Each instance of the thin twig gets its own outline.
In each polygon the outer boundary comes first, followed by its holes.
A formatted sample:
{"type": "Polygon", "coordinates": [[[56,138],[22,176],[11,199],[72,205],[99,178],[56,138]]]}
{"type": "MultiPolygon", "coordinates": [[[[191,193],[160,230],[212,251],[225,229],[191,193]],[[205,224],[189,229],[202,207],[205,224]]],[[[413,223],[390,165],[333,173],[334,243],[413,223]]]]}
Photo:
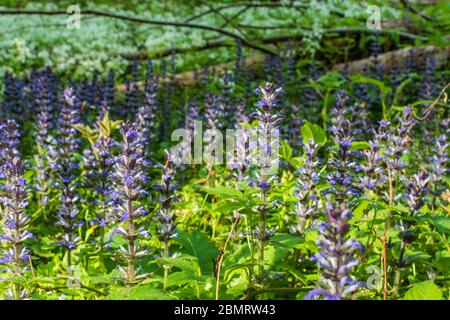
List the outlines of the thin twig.
{"type": "MultiPolygon", "coordinates": [[[[77,279],[75,279],[80,287],[80,288],[88,290],[101,295],[104,296],[106,296],[106,294],[93,288],[87,286],[82,283],[77,279]]],[[[71,289],[71,287],[67,286],[47,287],[39,286],[38,284],[37,288],[49,291],[56,290],[67,289],[71,289]]],[[[70,276],[62,275],[57,276],[60,278],[74,280],[74,278],[70,276]]]]}
{"type": "MultiPolygon", "coordinates": [[[[256,8],[284,8],[301,10],[305,10],[309,8],[309,6],[301,3],[297,3],[293,1],[288,3],[278,2],[262,2],[258,3],[254,2],[248,2],[234,3],[215,8],[214,11],[221,11],[229,9],[241,7],[256,8]]],[[[185,20],[185,22],[190,22],[198,19],[214,12],[212,9],[208,9],[185,20]]],[[[341,12],[335,10],[331,10],[331,13],[340,17],[345,17],[345,14],[341,12]]]]}
{"type": "Polygon", "coordinates": [[[202,0],[195,0],[198,2],[206,6],[211,9],[214,13],[225,21],[225,24],[220,27],[222,29],[229,25],[230,25],[237,30],[236,31],[240,33],[244,38],[248,38],[238,25],[234,24],[230,19],[212,6],[206,2],[202,0]]]}
{"type": "Polygon", "coordinates": [[[258,293],[271,292],[281,292],[285,291],[290,292],[295,292],[305,290],[310,290],[316,288],[312,286],[306,286],[304,287],[295,287],[277,288],[270,288],[258,290],[258,293]]]}
{"type": "Polygon", "coordinates": [[[261,30],[267,30],[290,29],[299,29],[312,30],[312,28],[295,25],[276,25],[272,26],[266,25],[254,25],[239,23],[238,26],[243,28],[261,30]]]}
{"type": "Polygon", "coordinates": [[[400,1],[404,6],[406,9],[413,13],[418,15],[422,18],[429,21],[436,21],[435,18],[427,15],[414,8],[407,0],[400,0],[400,1]]]}
{"type": "MultiPolygon", "coordinates": [[[[238,17],[244,13],[251,7],[248,6],[246,6],[243,8],[234,15],[231,17],[230,18],[231,21],[233,21],[238,18],[238,17]]],[[[220,27],[225,28],[227,24],[226,23],[220,27]]],[[[239,27],[239,24],[238,25],[239,27]]]]}
{"type": "Polygon", "coordinates": [[[239,220],[239,216],[237,216],[233,224],[230,232],[225,242],[224,247],[221,252],[220,257],[218,263],[217,271],[216,288],[216,300],[219,300],[219,296],[220,278],[221,269],[224,259],[228,244],[231,239],[232,235],[235,231],[237,227],[239,220]]]}
{"type": "Polygon", "coordinates": [[[447,100],[446,91],[449,86],[450,86],[450,82],[446,84],[446,85],[441,91],[439,95],[430,106],[428,106],[424,112],[422,117],[416,116],[415,117],[419,120],[425,120],[431,113],[435,106],[439,101],[440,100],[442,95],[445,95],[445,97],[444,101],[446,102],[447,100]]]}
{"type": "MultiPolygon", "coordinates": [[[[208,10],[201,12],[200,13],[193,16],[185,20],[184,22],[187,23],[191,22],[200,18],[213,12],[209,8],[208,10]]],[[[216,8],[216,10],[221,11],[228,8],[232,8],[236,6],[236,4],[230,4],[228,5],[216,8]]]]}

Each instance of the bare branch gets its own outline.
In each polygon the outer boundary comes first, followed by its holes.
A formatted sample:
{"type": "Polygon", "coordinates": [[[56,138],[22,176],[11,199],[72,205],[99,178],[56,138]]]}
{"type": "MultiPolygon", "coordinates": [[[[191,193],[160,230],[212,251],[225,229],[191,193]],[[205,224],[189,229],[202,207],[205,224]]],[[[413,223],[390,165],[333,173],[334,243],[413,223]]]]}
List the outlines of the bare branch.
{"type": "MultiPolygon", "coordinates": [[[[283,7],[301,9],[307,9],[308,6],[292,2],[288,3],[270,2],[266,3],[246,2],[242,2],[240,3],[234,3],[215,8],[214,10],[219,12],[225,10],[233,8],[243,7],[254,8],[278,8],[283,7]]],[[[190,22],[198,19],[206,15],[213,13],[213,10],[210,9],[193,16],[184,22],[190,22]]]]}
{"type": "MultiPolygon", "coordinates": [[[[426,40],[426,38],[419,36],[403,32],[392,30],[374,30],[362,28],[361,29],[355,28],[332,28],[324,31],[324,37],[331,37],[336,34],[343,35],[369,33],[379,33],[391,36],[398,34],[399,37],[408,40],[414,40],[418,39],[422,40],[426,40]]],[[[218,39],[207,42],[201,46],[178,48],[172,50],[176,53],[182,53],[202,51],[227,46],[233,46],[234,44],[227,39],[218,39]]],[[[172,49],[167,49],[157,53],[152,54],[147,52],[142,52],[122,54],[123,58],[132,60],[135,59],[142,60],[154,57],[164,57],[170,55],[172,49]]],[[[279,35],[262,38],[260,41],[264,44],[275,44],[291,40],[301,40],[304,36],[300,34],[288,34],[284,35],[279,35]]],[[[310,27],[303,27],[296,27],[308,30],[310,27]]]]}
{"type": "Polygon", "coordinates": [[[212,6],[206,2],[202,0],[195,0],[198,2],[205,5],[217,15],[222,18],[225,22],[220,28],[222,29],[229,25],[230,25],[238,31],[243,37],[247,38],[245,34],[240,28],[239,26],[235,24],[226,16],[212,6]]]}
{"type": "Polygon", "coordinates": [[[197,52],[217,48],[221,47],[234,46],[234,44],[228,39],[217,39],[215,40],[208,41],[203,44],[204,45],[193,47],[171,48],[158,52],[152,54],[144,51],[135,53],[127,53],[120,55],[124,58],[130,60],[144,60],[150,58],[161,58],[169,56],[173,53],[176,54],[181,54],[189,52],[197,52]]]}
{"type": "MultiPolygon", "coordinates": [[[[210,9],[207,10],[202,12],[189,18],[184,21],[186,23],[190,23],[188,22],[194,21],[202,17],[211,13],[212,13],[212,10],[210,9]]],[[[228,5],[216,8],[216,10],[221,11],[230,8],[236,7],[236,4],[230,4],[228,5]]]]}
{"type": "MultiPolygon", "coordinates": [[[[249,8],[250,7],[246,6],[240,10],[234,15],[229,19],[232,21],[233,21],[238,18],[241,14],[245,13],[249,8]]],[[[226,23],[220,27],[223,27],[221,28],[226,27],[227,23],[226,23]]]]}
{"type": "Polygon", "coordinates": [[[289,29],[300,29],[311,30],[311,28],[310,27],[306,27],[295,25],[276,25],[272,26],[266,25],[257,25],[241,24],[242,23],[238,24],[239,27],[248,29],[265,30],[270,30],[289,29]]]}
{"type": "Polygon", "coordinates": [[[400,0],[400,1],[404,6],[406,9],[413,13],[418,15],[422,18],[429,21],[435,21],[435,19],[434,18],[427,15],[414,8],[407,0],[400,0]]]}

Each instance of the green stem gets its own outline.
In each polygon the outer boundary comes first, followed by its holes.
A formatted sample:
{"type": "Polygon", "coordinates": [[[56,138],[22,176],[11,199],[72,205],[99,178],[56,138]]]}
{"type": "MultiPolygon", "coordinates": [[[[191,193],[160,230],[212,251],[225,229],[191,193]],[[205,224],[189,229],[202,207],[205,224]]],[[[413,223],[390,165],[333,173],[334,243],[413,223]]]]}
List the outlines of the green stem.
{"type": "MultiPolygon", "coordinates": [[[[169,270],[168,266],[165,265],[164,268],[164,279],[163,286],[165,290],[167,287],[167,285],[169,273],[170,270],[169,270]]],[[[168,258],[169,256],[169,246],[168,241],[164,241],[164,247],[163,256],[164,258],[168,258]]]]}
{"type": "Polygon", "coordinates": [[[406,244],[402,240],[401,245],[400,252],[397,265],[398,264],[396,269],[394,279],[393,294],[396,298],[398,295],[398,289],[400,285],[401,273],[402,266],[403,262],[403,258],[405,253],[406,248],[406,244]]]}
{"type": "MultiPolygon", "coordinates": [[[[133,215],[131,214],[129,219],[128,226],[128,251],[129,249],[128,256],[129,254],[128,261],[127,278],[128,286],[130,287],[134,286],[135,278],[135,268],[134,264],[135,260],[135,228],[134,224],[133,215]]],[[[132,204],[131,200],[128,200],[127,207],[128,205],[128,212],[132,213],[132,204]]]]}
{"type": "Polygon", "coordinates": [[[260,234],[260,248],[258,260],[259,264],[259,278],[261,282],[262,282],[264,275],[264,265],[263,267],[264,259],[265,240],[266,228],[266,210],[265,206],[266,202],[266,195],[265,191],[261,191],[261,195],[262,205],[264,206],[263,210],[260,213],[259,230],[260,234]]]}
{"type": "Polygon", "coordinates": [[[363,260],[362,266],[362,270],[365,270],[365,268],[367,264],[367,258],[369,255],[372,248],[371,248],[376,239],[376,236],[375,239],[371,242],[373,243],[370,242],[371,238],[372,233],[373,235],[373,230],[377,213],[378,211],[376,207],[374,209],[374,214],[369,230],[368,238],[366,243],[365,248],[367,248],[366,253],[362,258],[363,260]]]}
{"type": "MultiPolygon", "coordinates": [[[[21,258],[21,244],[18,240],[14,244],[15,267],[14,274],[15,277],[19,277],[21,274],[21,268],[20,264],[21,258]]],[[[21,289],[20,284],[15,281],[14,280],[13,287],[13,291],[14,299],[19,301],[21,293],[21,289]]],[[[17,227],[20,223],[19,218],[19,214],[15,213],[15,223],[16,227],[15,232],[15,239],[19,239],[20,237],[20,231],[18,227],[17,227]]]]}

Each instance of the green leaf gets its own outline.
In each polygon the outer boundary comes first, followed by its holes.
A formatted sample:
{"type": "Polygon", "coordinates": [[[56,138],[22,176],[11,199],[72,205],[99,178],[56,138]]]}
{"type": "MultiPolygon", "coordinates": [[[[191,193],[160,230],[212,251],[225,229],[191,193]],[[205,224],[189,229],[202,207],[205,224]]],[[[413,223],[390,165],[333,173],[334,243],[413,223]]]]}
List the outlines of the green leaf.
{"type": "MultiPolygon", "coordinates": [[[[112,237],[112,241],[109,244],[110,247],[114,249],[117,249],[121,247],[122,246],[126,246],[128,243],[126,239],[125,239],[121,236],[117,234],[116,234],[112,237]]],[[[109,240],[112,232],[109,232],[109,233],[105,235],[105,239],[109,240]]]]}
{"type": "Polygon", "coordinates": [[[392,104],[393,105],[397,105],[397,102],[400,98],[402,94],[404,87],[411,82],[412,79],[409,77],[401,83],[397,88],[395,92],[394,98],[392,104]]]}
{"type": "Polygon", "coordinates": [[[301,241],[300,237],[294,235],[288,234],[276,234],[271,238],[270,243],[276,246],[283,247],[289,249],[298,247],[298,245],[301,241]]]}
{"type": "Polygon", "coordinates": [[[84,283],[85,281],[94,284],[112,284],[115,282],[113,278],[109,275],[97,275],[95,276],[82,276],[81,279],[84,283]]]}
{"type": "Polygon", "coordinates": [[[197,260],[193,257],[185,255],[182,255],[175,258],[170,257],[166,258],[160,258],[155,262],[160,263],[169,266],[177,268],[184,271],[188,271],[194,273],[195,273],[195,268],[194,263],[196,263],[191,260],[197,260]]]}
{"type": "Polygon", "coordinates": [[[219,203],[218,203],[215,209],[215,211],[220,212],[233,212],[234,210],[238,210],[244,207],[244,205],[240,202],[222,201],[219,203]]]}
{"type": "Polygon", "coordinates": [[[315,143],[323,145],[326,143],[327,139],[325,131],[318,125],[310,123],[309,121],[306,121],[304,125],[302,126],[301,131],[303,138],[303,143],[307,143],[312,139],[313,139],[315,143]]]}
{"type": "Polygon", "coordinates": [[[231,198],[242,198],[242,192],[240,191],[235,188],[230,187],[218,186],[220,187],[211,188],[207,188],[206,191],[211,194],[217,195],[222,197],[231,198]]]}
{"type": "Polygon", "coordinates": [[[357,206],[352,210],[353,216],[353,220],[355,221],[359,221],[361,218],[366,209],[368,208],[371,203],[371,201],[366,199],[362,199],[362,200],[357,202],[357,206]]]}
{"type": "MultiPolygon", "coordinates": [[[[419,100],[421,101],[417,101],[411,104],[409,104],[413,107],[414,107],[422,105],[427,105],[431,104],[435,102],[434,100],[419,100]]],[[[436,105],[441,106],[447,106],[446,104],[441,102],[437,102],[436,105]]]]}
{"type": "Polygon", "coordinates": [[[265,255],[266,259],[271,265],[275,265],[286,257],[290,250],[294,248],[298,248],[301,242],[300,237],[288,234],[277,234],[270,239],[269,245],[265,247],[265,255]]]}
{"type": "Polygon", "coordinates": [[[428,281],[422,282],[417,284],[412,288],[407,291],[404,297],[404,300],[443,300],[443,295],[441,291],[437,285],[431,280],[428,281]]]}
{"type": "Polygon", "coordinates": [[[450,218],[442,216],[434,216],[430,218],[438,231],[441,232],[446,233],[450,233],[450,218]]]}
{"type": "Polygon", "coordinates": [[[343,84],[343,78],[341,74],[335,71],[330,71],[332,72],[328,72],[324,75],[317,79],[317,82],[324,85],[324,87],[339,87],[342,82],[343,84]]]}
{"type": "Polygon", "coordinates": [[[307,285],[305,274],[298,269],[288,264],[284,263],[280,262],[282,263],[277,264],[276,267],[279,270],[283,270],[288,272],[292,275],[298,280],[299,280],[305,285],[307,285]]]}
{"type": "Polygon", "coordinates": [[[81,133],[82,136],[88,140],[91,145],[94,145],[94,142],[97,140],[98,136],[98,132],[97,134],[96,130],[92,129],[85,125],[81,124],[74,124],[72,127],[76,129],[77,131],[81,133]]]}
{"type": "Polygon", "coordinates": [[[302,158],[298,157],[293,157],[290,162],[290,163],[294,168],[296,170],[303,166],[304,166],[304,162],[302,158]]]}
{"type": "Polygon", "coordinates": [[[359,150],[366,149],[370,147],[370,144],[368,142],[364,141],[353,141],[351,145],[351,150],[359,150]]]}
{"type": "Polygon", "coordinates": [[[143,285],[139,285],[133,288],[126,288],[114,291],[109,294],[107,298],[114,300],[172,300],[177,298],[167,293],[162,290],[153,288],[152,285],[145,284],[143,285]]]}
{"type": "Polygon", "coordinates": [[[182,247],[183,252],[192,256],[196,258],[198,262],[202,275],[211,275],[213,271],[214,260],[217,256],[219,252],[214,243],[205,235],[197,231],[192,232],[180,232],[177,241],[182,247]]]}
{"type": "Polygon", "coordinates": [[[372,84],[378,87],[379,88],[382,95],[385,96],[391,92],[392,90],[391,88],[387,86],[381,81],[368,77],[363,76],[359,74],[355,75],[354,74],[351,78],[354,82],[359,83],[367,83],[372,84]]]}
{"type": "Polygon", "coordinates": [[[410,209],[405,206],[401,205],[394,205],[390,208],[393,210],[400,213],[404,213],[406,214],[410,213],[410,209]]]}
{"type": "Polygon", "coordinates": [[[182,286],[191,283],[193,283],[199,280],[199,278],[195,273],[189,272],[182,271],[178,272],[174,272],[169,274],[167,282],[167,286],[182,286]]]}
{"type": "Polygon", "coordinates": [[[290,146],[286,141],[282,141],[281,144],[279,151],[279,154],[282,159],[289,161],[291,160],[293,154],[292,150],[290,146]]]}
{"type": "Polygon", "coordinates": [[[427,215],[429,216],[423,216],[422,215],[421,220],[426,220],[428,221],[436,227],[437,231],[444,233],[450,233],[450,219],[449,217],[441,216],[431,216],[427,215]]]}
{"type": "Polygon", "coordinates": [[[224,270],[224,279],[227,279],[234,274],[239,270],[244,270],[246,274],[249,274],[251,269],[258,265],[260,265],[256,262],[253,263],[249,262],[248,263],[244,263],[234,264],[231,266],[225,269],[224,270]]]}
{"type": "Polygon", "coordinates": [[[446,274],[450,269],[450,252],[448,251],[440,251],[435,254],[435,258],[432,263],[433,266],[438,269],[441,273],[446,274]]]}

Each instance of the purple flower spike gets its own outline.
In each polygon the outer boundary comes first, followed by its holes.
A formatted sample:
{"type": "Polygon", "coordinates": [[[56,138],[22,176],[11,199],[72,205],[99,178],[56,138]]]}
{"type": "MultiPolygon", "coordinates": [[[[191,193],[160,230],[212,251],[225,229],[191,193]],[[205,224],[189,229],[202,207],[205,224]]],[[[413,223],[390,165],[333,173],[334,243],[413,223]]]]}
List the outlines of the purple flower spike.
{"type": "Polygon", "coordinates": [[[354,255],[357,250],[364,252],[363,245],[352,239],[345,239],[350,227],[347,220],[351,215],[348,209],[342,204],[335,204],[328,202],[326,209],[326,214],[327,220],[319,230],[320,239],[319,244],[322,250],[314,256],[318,266],[323,274],[318,282],[319,287],[309,292],[304,299],[316,299],[321,296],[326,300],[334,300],[351,299],[360,285],[348,276],[352,269],[358,264],[358,260],[354,255]]]}
{"type": "Polygon", "coordinates": [[[6,244],[3,251],[3,257],[0,258],[0,263],[6,264],[6,269],[10,283],[10,288],[6,293],[5,299],[25,299],[29,293],[26,287],[24,288],[23,284],[14,278],[25,276],[25,268],[29,261],[29,257],[30,251],[24,246],[24,242],[29,239],[35,237],[27,229],[31,217],[25,213],[25,209],[28,203],[28,187],[24,178],[26,170],[30,167],[29,163],[21,161],[18,157],[15,157],[4,164],[4,171],[6,184],[2,188],[3,203],[5,207],[4,216],[4,225],[3,232],[0,237],[6,244]]]}
{"type": "Polygon", "coordinates": [[[114,160],[114,169],[110,176],[114,183],[114,192],[112,204],[113,208],[112,213],[114,222],[118,225],[116,233],[128,241],[128,248],[120,252],[127,264],[127,268],[119,267],[125,282],[130,285],[135,285],[146,276],[139,273],[135,266],[137,260],[147,255],[147,251],[139,249],[138,240],[145,234],[145,229],[139,226],[140,220],[146,213],[143,207],[139,205],[139,201],[147,194],[143,186],[147,178],[144,172],[146,162],[143,156],[143,144],[140,136],[136,129],[136,125],[130,122],[122,123],[121,132],[123,141],[120,145],[120,154],[114,160]]]}

